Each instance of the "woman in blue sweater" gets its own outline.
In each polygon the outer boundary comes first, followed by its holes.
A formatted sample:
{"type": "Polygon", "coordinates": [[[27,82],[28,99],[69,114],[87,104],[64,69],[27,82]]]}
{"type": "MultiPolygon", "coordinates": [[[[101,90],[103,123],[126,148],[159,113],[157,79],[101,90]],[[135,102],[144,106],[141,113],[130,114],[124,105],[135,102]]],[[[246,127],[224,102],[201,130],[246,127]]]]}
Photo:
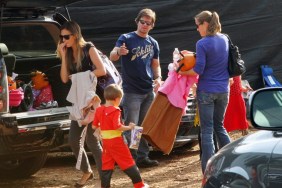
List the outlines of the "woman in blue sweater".
{"type": "Polygon", "coordinates": [[[185,75],[199,75],[199,78],[197,86],[197,100],[198,104],[201,128],[201,142],[202,152],[201,161],[203,174],[206,167],[207,161],[214,155],[215,151],[213,139],[213,131],[218,141],[219,148],[220,148],[231,142],[228,134],[223,126],[223,122],[224,116],[228,102],[229,92],[229,75],[227,67],[228,65],[228,53],[229,49],[228,40],[226,36],[220,33],[221,31],[221,26],[217,12],[203,11],[195,16],[195,23],[197,27],[197,30],[200,34],[202,38],[196,43],[196,54],[197,54],[195,67],[191,70],[178,73],[185,75]]]}

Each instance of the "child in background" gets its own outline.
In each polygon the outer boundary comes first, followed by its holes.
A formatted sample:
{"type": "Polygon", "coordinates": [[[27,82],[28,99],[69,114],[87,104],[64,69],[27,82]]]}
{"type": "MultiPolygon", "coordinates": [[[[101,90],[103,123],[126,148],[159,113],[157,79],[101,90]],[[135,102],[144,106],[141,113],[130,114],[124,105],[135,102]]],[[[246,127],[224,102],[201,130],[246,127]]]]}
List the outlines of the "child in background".
{"type": "Polygon", "coordinates": [[[246,92],[252,89],[250,88],[246,88],[242,86],[241,81],[241,76],[237,76],[235,77],[230,79],[230,92],[229,101],[225,115],[224,122],[224,126],[228,133],[229,132],[239,130],[242,132],[242,136],[246,135],[248,134],[248,130],[249,124],[247,120],[246,111],[246,107],[245,102],[242,95],[242,92],[246,92]]]}
{"type": "Polygon", "coordinates": [[[133,183],[135,188],[145,188],[149,186],[142,181],[139,170],[134,161],[128,147],[124,142],[122,135],[122,131],[134,129],[135,124],[131,123],[126,127],[121,121],[121,111],[119,107],[123,94],[122,90],[119,86],[115,84],[111,84],[105,88],[104,93],[104,97],[106,101],[105,105],[98,107],[96,111],[93,123],[93,128],[96,129],[94,135],[98,136],[100,131],[102,142],[103,147],[102,160],[102,171],[101,184],[102,188],[106,188],[110,187],[110,183],[115,163],[129,176],[133,183]]]}

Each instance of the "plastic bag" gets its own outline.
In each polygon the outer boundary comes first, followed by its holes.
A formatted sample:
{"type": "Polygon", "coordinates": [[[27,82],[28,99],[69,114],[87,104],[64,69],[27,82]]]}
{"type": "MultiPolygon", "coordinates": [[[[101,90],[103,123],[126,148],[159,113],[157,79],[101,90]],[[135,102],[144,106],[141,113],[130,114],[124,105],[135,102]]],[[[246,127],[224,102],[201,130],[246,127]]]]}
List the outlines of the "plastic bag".
{"type": "Polygon", "coordinates": [[[129,147],[131,149],[136,149],[136,150],[138,149],[142,134],[143,128],[144,127],[136,126],[131,130],[131,141],[129,147]]]}

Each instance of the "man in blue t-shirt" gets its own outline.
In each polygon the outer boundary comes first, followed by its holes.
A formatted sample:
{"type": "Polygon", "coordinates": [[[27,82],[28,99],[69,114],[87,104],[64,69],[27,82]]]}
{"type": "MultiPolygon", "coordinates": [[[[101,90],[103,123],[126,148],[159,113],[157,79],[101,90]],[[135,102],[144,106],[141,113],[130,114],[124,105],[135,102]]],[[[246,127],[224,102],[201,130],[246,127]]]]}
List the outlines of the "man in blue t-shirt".
{"type": "MultiPolygon", "coordinates": [[[[124,114],[125,124],[132,122],[140,126],[155,96],[154,91],[157,91],[161,81],[161,72],[159,58],[159,46],[157,41],[149,35],[149,31],[153,29],[156,19],[155,12],[150,9],[142,9],[136,17],[135,21],[137,25],[137,30],[133,32],[122,34],[118,39],[115,46],[110,54],[110,59],[115,62],[121,58],[121,71],[123,83],[122,85],[124,93],[123,101],[122,103],[124,114]]],[[[147,141],[142,137],[139,147],[137,151],[132,151],[133,156],[136,160],[137,166],[142,167],[158,166],[158,161],[149,159],[149,149],[147,141]]],[[[128,139],[130,138],[130,132],[124,133],[128,139]]]]}

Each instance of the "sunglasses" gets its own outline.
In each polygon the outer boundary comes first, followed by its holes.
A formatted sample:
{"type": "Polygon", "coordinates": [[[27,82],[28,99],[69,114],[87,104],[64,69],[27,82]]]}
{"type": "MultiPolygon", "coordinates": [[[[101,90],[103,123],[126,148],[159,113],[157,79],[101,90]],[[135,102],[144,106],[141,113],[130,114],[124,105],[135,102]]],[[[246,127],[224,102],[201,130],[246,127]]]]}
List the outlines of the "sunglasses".
{"type": "Polygon", "coordinates": [[[139,21],[142,25],[146,24],[147,26],[151,26],[153,24],[151,22],[147,22],[143,20],[139,20],[139,21]]]}
{"type": "Polygon", "coordinates": [[[74,34],[70,34],[66,35],[61,35],[59,36],[61,41],[64,39],[67,40],[69,40],[71,35],[72,35],[74,34]]]}

